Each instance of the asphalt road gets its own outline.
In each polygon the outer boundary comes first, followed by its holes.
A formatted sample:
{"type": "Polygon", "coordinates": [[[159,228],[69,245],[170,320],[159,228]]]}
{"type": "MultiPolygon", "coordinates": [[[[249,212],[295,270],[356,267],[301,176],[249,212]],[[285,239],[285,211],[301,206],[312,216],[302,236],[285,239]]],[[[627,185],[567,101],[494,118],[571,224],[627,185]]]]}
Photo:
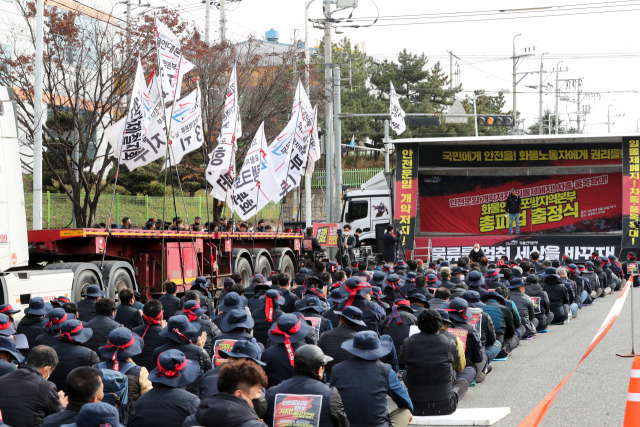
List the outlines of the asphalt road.
{"type": "MultiPolygon", "coordinates": [[[[533,341],[523,341],[506,362],[492,362],[493,369],[484,382],[470,389],[461,401],[459,407],[467,408],[507,406],[511,408],[511,414],[493,426],[500,427],[517,426],[556,385],[575,367],[603,322],[619,293],[618,292],[578,311],[578,317],[568,324],[551,327],[547,334],[538,334],[533,341]]],[[[609,332],[594,351],[589,355],[560,392],[540,425],[545,426],[621,426],[623,421],[631,366],[633,358],[619,358],[615,353],[629,353],[631,349],[631,299],[629,295],[620,315],[609,332]]],[[[636,352],[640,352],[640,288],[634,288],[636,335],[636,352]]]]}

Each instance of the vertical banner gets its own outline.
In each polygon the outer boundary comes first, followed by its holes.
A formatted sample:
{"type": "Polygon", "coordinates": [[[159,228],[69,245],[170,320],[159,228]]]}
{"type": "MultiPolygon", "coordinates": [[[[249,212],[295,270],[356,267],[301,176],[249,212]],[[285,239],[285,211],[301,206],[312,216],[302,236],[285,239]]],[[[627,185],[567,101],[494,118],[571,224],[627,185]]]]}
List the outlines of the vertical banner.
{"type": "Polygon", "coordinates": [[[640,244],[639,231],[636,225],[639,219],[640,207],[640,139],[623,138],[623,170],[622,174],[623,178],[622,223],[623,230],[622,237],[622,253],[625,254],[630,251],[636,251],[640,244]]]}
{"type": "Polygon", "coordinates": [[[402,237],[402,244],[406,252],[414,249],[414,244],[416,217],[418,202],[418,162],[419,144],[402,144],[397,146],[396,153],[396,176],[394,212],[394,225],[395,229],[401,228],[403,233],[402,237]]]}

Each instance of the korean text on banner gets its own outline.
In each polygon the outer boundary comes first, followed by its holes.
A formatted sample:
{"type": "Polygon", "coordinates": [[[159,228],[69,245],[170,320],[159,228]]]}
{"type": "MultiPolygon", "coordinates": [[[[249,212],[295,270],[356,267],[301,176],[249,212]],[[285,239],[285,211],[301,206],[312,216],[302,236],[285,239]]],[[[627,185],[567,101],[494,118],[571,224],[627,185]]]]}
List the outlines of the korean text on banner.
{"type": "Polygon", "coordinates": [[[323,396],[319,395],[298,395],[276,394],[274,404],[273,423],[273,427],[299,426],[316,427],[320,426],[320,420],[323,396]]]}
{"type": "Polygon", "coordinates": [[[236,180],[234,193],[232,197],[234,208],[243,222],[259,212],[267,203],[277,197],[278,193],[278,184],[267,145],[266,138],[264,132],[264,121],[257,132],[249,148],[242,168],[236,180]]]}
{"type": "Polygon", "coordinates": [[[220,138],[218,144],[211,154],[206,172],[207,181],[211,184],[213,188],[211,194],[216,199],[226,201],[231,196],[230,191],[232,189],[235,179],[235,157],[237,149],[237,140],[242,134],[238,100],[238,92],[236,72],[236,66],[234,65],[225,94],[225,101],[220,138]]]}
{"type": "Polygon", "coordinates": [[[391,126],[398,136],[406,130],[406,125],[404,120],[405,116],[405,113],[401,107],[399,102],[399,98],[396,92],[392,82],[390,82],[390,106],[391,126]]]}
{"type": "Polygon", "coordinates": [[[160,75],[162,82],[163,98],[165,103],[169,103],[180,98],[181,91],[181,87],[183,76],[194,68],[194,64],[182,57],[181,52],[180,42],[167,26],[156,18],[156,30],[160,75]]]}
{"type": "Polygon", "coordinates": [[[298,187],[307,158],[308,145],[313,123],[312,110],[306,92],[299,80],[292,110],[292,117],[287,126],[269,147],[274,159],[274,169],[280,184],[279,200],[294,188],[298,187]]]}
{"type": "Polygon", "coordinates": [[[315,222],[313,225],[313,234],[317,239],[319,243],[322,247],[337,247],[337,230],[340,224],[334,223],[323,223],[315,222]]]}
{"type": "Polygon", "coordinates": [[[622,225],[623,230],[622,239],[622,252],[636,251],[640,243],[639,229],[636,225],[639,219],[640,209],[640,139],[623,138],[623,169],[622,173],[623,185],[623,195],[622,206],[623,210],[622,225]]]}
{"type": "Polygon", "coordinates": [[[125,165],[131,171],[137,167],[135,160],[144,149],[145,136],[147,126],[145,106],[145,101],[148,97],[147,88],[142,69],[140,59],[138,59],[138,63],[136,71],[133,89],[128,112],[126,118],[113,125],[112,129],[119,131],[117,142],[118,151],[113,155],[118,156],[120,162],[125,165]]]}
{"type": "Polygon", "coordinates": [[[403,246],[405,251],[413,250],[415,233],[416,217],[418,202],[418,156],[419,144],[407,144],[399,146],[396,152],[396,181],[394,211],[394,225],[396,229],[400,228],[403,233],[401,237],[403,246]]]}
{"type": "Polygon", "coordinates": [[[309,138],[309,144],[307,162],[304,173],[305,176],[312,177],[315,167],[315,162],[320,159],[320,147],[318,131],[317,108],[316,104],[313,111],[313,126],[309,138]]]}
{"type": "Polygon", "coordinates": [[[174,166],[180,163],[184,155],[201,147],[204,141],[204,136],[202,122],[201,99],[200,87],[198,85],[196,90],[192,91],[189,95],[178,101],[173,107],[166,110],[167,123],[171,119],[170,130],[171,145],[169,149],[169,159],[166,160],[165,166],[171,165],[174,166]]]}
{"type": "Polygon", "coordinates": [[[161,95],[160,86],[157,78],[153,76],[150,83],[149,90],[149,94],[144,104],[145,108],[147,125],[144,142],[144,148],[133,160],[135,168],[149,164],[156,160],[166,156],[167,137],[166,118],[163,114],[164,108],[164,103],[161,95]]]}

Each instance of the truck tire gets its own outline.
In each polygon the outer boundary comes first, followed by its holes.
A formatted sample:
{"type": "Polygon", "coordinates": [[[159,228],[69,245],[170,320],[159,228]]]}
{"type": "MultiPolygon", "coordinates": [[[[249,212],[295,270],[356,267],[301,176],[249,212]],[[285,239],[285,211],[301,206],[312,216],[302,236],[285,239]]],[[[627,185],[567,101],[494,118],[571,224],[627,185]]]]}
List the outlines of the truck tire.
{"type": "Polygon", "coordinates": [[[121,290],[126,288],[135,289],[132,282],[131,278],[126,270],[122,268],[118,268],[112,273],[113,279],[107,293],[108,297],[118,301],[118,294],[121,290]]]}
{"type": "Polygon", "coordinates": [[[265,281],[271,274],[272,270],[271,264],[268,258],[264,256],[260,256],[258,260],[256,267],[255,273],[257,274],[261,274],[265,277],[265,281]]]}
{"type": "Polygon", "coordinates": [[[77,276],[74,282],[73,287],[73,301],[77,302],[82,299],[82,295],[90,284],[100,285],[100,281],[96,273],[92,270],[87,269],[81,271],[77,276]]]}
{"type": "Polygon", "coordinates": [[[292,280],[295,276],[295,270],[294,263],[290,257],[285,255],[281,261],[280,264],[280,268],[279,272],[282,273],[287,274],[292,280]]]}
{"type": "Polygon", "coordinates": [[[245,258],[238,259],[234,273],[239,273],[242,277],[242,283],[243,287],[248,287],[249,283],[252,276],[252,272],[250,262],[245,258]]]}

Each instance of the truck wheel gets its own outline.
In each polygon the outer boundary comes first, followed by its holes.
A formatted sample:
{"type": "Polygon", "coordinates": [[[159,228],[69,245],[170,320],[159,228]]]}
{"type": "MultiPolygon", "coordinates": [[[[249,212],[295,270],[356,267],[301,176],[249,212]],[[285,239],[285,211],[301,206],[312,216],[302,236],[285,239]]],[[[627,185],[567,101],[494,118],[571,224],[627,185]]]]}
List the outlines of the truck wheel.
{"type": "Polygon", "coordinates": [[[270,276],[272,271],[271,264],[268,258],[264,256],[261,256],[258,260],[257,267],[255,273],[260,274],[262,274],[265,278],[265,280],[270,276]]]}
{"type": "Polygon", "coordinates": [[[79,301],[82,299],[82,295],[86,290],[89,285],[100,285],[99,279],[95,272],[87,269],[80,272],[76,279],[75,283],[73,285],[73,301],[79,301]]]}
{"type": "Polygon", "coordinates": [[[280,263],[280,268],[279,272],[282,273],[289,275],[290,279],[295,277],[295,269],[294,264],[292,260],[289,256],[284,256],[280,263]]]}
{"type": "Polygon", "coordinates": [[[248,287],[249,283],[252,276],[251,266],[249,262],[246,258],[240,258],[237,263],[235,273],[239,273],[242,277],[242,283],[243,287],[248,287]]]}
{"type": "Polygon", "coordinates": [[[113,281],[112,281],[108,291],[109,298],[117,300],[119,292],[123,289],[127,288],[134,289],[132,281],[129,275],[126,270],[122,268],[118,268],[117,270],[112,273],[113,277],[113,281]]]}

